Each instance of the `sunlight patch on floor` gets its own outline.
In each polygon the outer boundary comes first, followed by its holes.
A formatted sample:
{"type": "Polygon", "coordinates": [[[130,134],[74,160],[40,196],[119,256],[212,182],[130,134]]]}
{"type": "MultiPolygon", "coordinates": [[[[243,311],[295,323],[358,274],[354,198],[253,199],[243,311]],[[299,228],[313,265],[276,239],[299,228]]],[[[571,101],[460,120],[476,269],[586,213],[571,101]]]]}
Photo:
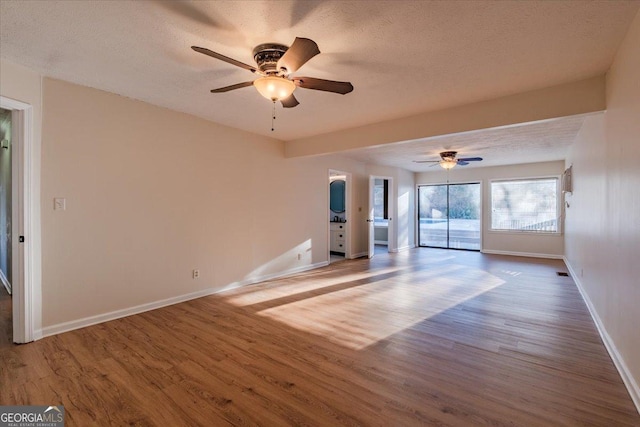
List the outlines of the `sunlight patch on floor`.
{"type": "MultiPolygon", "coordinates": [[[[282,285],[288,279],[279,279],[276,287],[271,288],[267,286],[263,287],[257,290],[250,287],[236,292],[231,296],[227,298],[227,301],[238,306],[243,306],[261,303],[277,299],[316,291],[321,292],[327,288],[336,287],[343,285],[347,286],[351,283],[374,278],[379,275],[385,275],[397,272],[403,269],[400,267],[391,267],[387,268],[373,269],[366,272],[352,273],[348,273],[343,275],[332,272],[323,277],[303,282],[298,281],[293,278],[290,285],[282,285]]],[[[312,275],[314,272],[304,274],[312,275]]]]}
{"type": "Polygon", "coordinates": [[[425,320],[433,317],[466,301],[505,283],[502,279],[482,270],[456,265],[454,270],[431,277],[425,278],[412,277],[411,273],[396,276],[364,285],[313,296],[259,311],[258,314],[283,323],[294,328],[322,336],[331,341],[352,349],[362,349],[425,320]]]}
{"type": "Polygon", "coordinates": [[[506,274],[515,277],[516,277],[522,274],[523,273],[519,271],[515,271],[503,269],[499,271],[504,274],[506,274]]]}

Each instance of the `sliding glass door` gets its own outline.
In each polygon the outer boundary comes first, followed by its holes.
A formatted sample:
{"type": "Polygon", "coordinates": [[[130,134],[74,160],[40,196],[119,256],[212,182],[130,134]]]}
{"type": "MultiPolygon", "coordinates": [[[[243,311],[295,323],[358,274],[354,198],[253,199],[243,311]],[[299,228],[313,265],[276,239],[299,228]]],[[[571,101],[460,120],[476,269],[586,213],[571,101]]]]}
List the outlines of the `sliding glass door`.
{"type": "Polygon", "coordinates": [[[422,185],[418,187],[419,213],[419,246],[473,250],[480,250],[480,233],[481,227],[480,218],[481,206],[480,187],[479,183],[461,184],[422,185]]]}

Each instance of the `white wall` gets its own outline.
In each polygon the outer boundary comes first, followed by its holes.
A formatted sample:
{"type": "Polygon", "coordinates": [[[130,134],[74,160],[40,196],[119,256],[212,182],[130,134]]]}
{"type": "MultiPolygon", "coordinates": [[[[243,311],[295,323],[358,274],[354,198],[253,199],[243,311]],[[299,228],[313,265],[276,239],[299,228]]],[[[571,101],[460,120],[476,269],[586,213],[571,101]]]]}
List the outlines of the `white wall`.
{"type": "Polygon", "coordinates": [[[573,193],[566,197],[570,205],[566,214],[566,260],[593,311],[605,339],[639,409],[640,403],[640,285],[640,154],[640,14],[638,14],[616,56],[612,67],[607,76],[607,112],[603,115],[587,118],[567,157],[567,166],[573,164],[573,193]]]}
{"type": "MultiPolygon", "coordinates": [[[[366,227],[356,224],[365,224],[367,180],[363,164],[337,155],[285,160],[283,143],[108,93],[46,78],[43,85],[42,194],[42,293],[43,297],[42,322],[45,334],[79,326],[95,316],[105,319],[112,312],[125,312],[133,307],[248,283],[269,276],[320,265],[328,260],[327,181],[329,168],[352,173],[354,193],[352,201],[352,252],[366,252],[366,227]],[[66,197],[67,210],[53,211],[53,197],[66,197]],[[192,280],[192,269],[200,269],[200,279],[192,280]]],[[[36,131],[39,136],[40,77],[20,67],[3,63],[1,94],[37,105],[36,131]],[[8,80],[5,69],[14,72],[8,80]]]]}
{"type": "Polygon", "coordinates": [[[397,195],[397,210],[396,217],[398,218],[396,235],[397,239],[397,247],[400,250],[416,247],[415,238],[416,215],[415,186],[415,173],[398,168],[396,176],[397,186],[396,197],[397,195]]]}
{"type": "Polygon", "coordinates": [[[561,258],[564,253],[564,244],[562,234],[507,232],[498,232],[490,231],[491,218],[490,185],[490,180],[503,179],[560,176],[564,169],[564,161],[534,163],[495,167],[457,167],[451,170],[448,178],[445,170],[438,168],[433,172],[416,173],[416,181],[417,185],[426,184],[439,184],[446,183],[448,179],[450,183],[482,182],[482,251],[490,253],[504,253],[555,258],[561,258]]]}

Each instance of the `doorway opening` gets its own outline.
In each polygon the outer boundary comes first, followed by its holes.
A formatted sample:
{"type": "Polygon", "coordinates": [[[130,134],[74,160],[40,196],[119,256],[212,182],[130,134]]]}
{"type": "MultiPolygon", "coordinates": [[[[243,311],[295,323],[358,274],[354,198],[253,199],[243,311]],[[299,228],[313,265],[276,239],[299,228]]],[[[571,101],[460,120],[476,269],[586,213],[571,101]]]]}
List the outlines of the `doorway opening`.
{"type": "Polygon", "coordinates": [[[371,176],[369,190],[369,213],[367,221],[369,225],[369,234],[368,232],[369,244],[368,257],[371,258],[377,253],[386,252],[393,252],[395,249],[395,244],[393,222],[392,214],[393,210],[393,179],[390,177],[376,176],[371,176]]]}
{"type": "Polygon", "coordinates": [[[0,283],[0,347],[7,345],[12,343],[12,329],[13,329],[11,296],[12,290],[11,286],[12,280],[12,158],[11,153],[12,147],[11,110],[0,108],[0,283]]]}
{"type": "Polygon", "coordinates": [[[448,184],[422,185],[418,186],[418,210],[419,246],[452,249],[473,250],[478,252],[481,248],[481,183],[462,183],[460,184],[448,184]]]}
{"type": "Polygon", "coordinates": [[[329,188],[328,192],[329,204],[328,216],[329,228],[329,240],[328,245],[329,249],[328,262],[332,263],[344,260],[350,258],[350,225],[348,221],[351,215],[350,208],[350,174],[346,172],[334,170],[329,170],[329,188]]]}
{"type": "Polygon", "coordinates": [[[11,266],[10,282],[11,288],[12,342],[17,343],[26,343],[34,340],[37,326],[40,335],[41,288],[40,275],[40,215],[39,152],[40,146],[39,139],[34,137],[34,113],[32,105],[0,95],[0,108],[10,111],[11,123],[11,136],[10,140],[11,162],[11,266]]]}

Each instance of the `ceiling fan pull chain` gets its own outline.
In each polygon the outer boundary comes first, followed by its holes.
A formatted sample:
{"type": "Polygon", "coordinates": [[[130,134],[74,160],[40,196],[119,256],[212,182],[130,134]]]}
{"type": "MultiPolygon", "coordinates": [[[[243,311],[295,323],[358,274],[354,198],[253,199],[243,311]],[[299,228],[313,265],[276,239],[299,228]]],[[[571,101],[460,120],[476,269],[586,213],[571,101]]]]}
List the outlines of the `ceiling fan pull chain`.
{"type": "Polygon", "coordinates": [[[274,131],[274,122],[276,118],[276,102],[277,101],[273,100],[272,121],[272,124],[271,131],[274,131]]]}

